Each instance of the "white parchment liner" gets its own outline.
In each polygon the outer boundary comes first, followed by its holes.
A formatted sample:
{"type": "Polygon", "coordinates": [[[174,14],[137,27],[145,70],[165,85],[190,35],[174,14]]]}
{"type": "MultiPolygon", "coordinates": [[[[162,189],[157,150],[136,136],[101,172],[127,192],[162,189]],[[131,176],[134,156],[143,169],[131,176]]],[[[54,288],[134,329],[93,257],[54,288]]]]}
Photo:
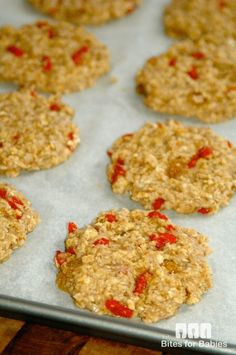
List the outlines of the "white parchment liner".
{"type": "MultiPolygon", "coordinates": [[[[8,261],[0,265],[0,293],[25,299],[76,309],[70,297],[55,287],[56,269],[53,264],[54,250],[63,248],[66,234],[66,223],[71,220],[76,222],[81,226],[88,223],[102,210],[125,207],[130,208],[140,207],[127,197],[114,195],[111,191],[105,172],[108,161],[106,151],[118,136],[138,129],[147,121],[165,120],[169,115],[159,115],[150,111],[143,105],[142,100],[135,92],[134,76],[148,57],[165,51],[172,41],[164,35],[162,23],[162,12],[167,0],[144,0],[144,6],[125,19],[122,19],[90,30],[110,48],[112,59],[112,70],[110,74],[99,80],[95,87],[86,91],[65,96],[64,100],[76,110],[75,120],[80,128],[81,138],[81,145],[69,161],[51,170],[24,174],[14,179],[0,179],[12,183],[30,199],[34,208],[38,210],[43,221],[29,237],[24,246],[16,251],[8,261]],[[110,76],[115,76],[119,81],[111,85],[110,76]]],[[[210,322],[212,326],[212,335],[213,339],[234,343],[236,331],[236,309],[235,305],[236,287],[236,198],[234,197],[228,206],[212,217],[196,216],[183,216],[168,212],[174,223],[193,228],[209,236],[210,245],[214,251],[209,260],[214,273],[214,288],[207,293],[199,304],[192,306],[183,306],[175,316],[150,327],[174,330],[176,322],[210,322]]],[[[0,25],[11,24],[17,26],[43,17],[35,11],[23,0],[0,0],[0,25]]],[[[222,124],[210,125],[214,130],[236,144],[236,119],[222,124]]],[[[196,120],[178,118],[181,122],[194,125],[204,125],[196,120]]],[[[0,85],[2,91],[13,88],[13,86],[0,85]]]]}

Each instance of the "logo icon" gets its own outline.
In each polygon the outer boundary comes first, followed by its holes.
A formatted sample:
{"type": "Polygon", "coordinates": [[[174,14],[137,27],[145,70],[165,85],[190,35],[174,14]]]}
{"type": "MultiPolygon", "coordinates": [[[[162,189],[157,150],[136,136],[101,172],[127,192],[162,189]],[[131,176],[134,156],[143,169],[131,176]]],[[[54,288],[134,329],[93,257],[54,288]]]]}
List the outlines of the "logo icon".
{"type": "Polygon", "coordinates": [[[209,323],[176,323],[176,338],[179,339],[211,339],[211,324],[209,323]]]}

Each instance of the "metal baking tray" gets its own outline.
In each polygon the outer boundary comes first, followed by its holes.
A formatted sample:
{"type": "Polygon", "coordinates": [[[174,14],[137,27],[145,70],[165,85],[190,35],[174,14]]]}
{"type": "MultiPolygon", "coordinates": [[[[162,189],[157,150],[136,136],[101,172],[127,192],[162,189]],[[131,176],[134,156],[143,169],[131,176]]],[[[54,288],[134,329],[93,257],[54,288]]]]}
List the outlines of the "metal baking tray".
{"type": "MultiPolygon", "coordinates": [[[[0,314],[31,319],[36,317],[41,321],[53,322],[58,326],[83,329],[88,333],[155,348],[159,347],[162,340],[179,341],[183,349],[188,348],[193,351],[214,354],[236,354],[236,309],[235,305],[236,265],[235,219],[236,201],[235,196],[230,202],[229,206],[223,209],[216,215],[210,217],[178,215],[170,211],[166,212],[174,223],[193,228],[208,236],[210,245],[214,251],[209,259],[214,275],[214,286],[196,306],[182,306],[175,316],[153,325],[146,325],[137,320],[126,320],[105,316],[99,316],[75,307],[70,296],[56,288],[55,284],[56,270],[53,264],[55,250],[63,248],[66,234],[66,223],[71,220],[76,222],[81,226],[90,222],[99,212],[113,208],[141,208],[126,196],[118,196],[112,193],[105,172],[108,161],[106,151],[117,137],[123,134],[137,130],[147,121],[166,120],[168,116],[156,114],[148,110],[135,92],[134,76],[148,57],[165,51],[173,41],[164,34],[162,20],[163,9],[169,0],[146,0],[141,8],[128,17],[99,27],[89,28],[93,33],[109,47],[112,58],[112,72],[99,80],[94,88],[64,96],[63,100],[72,106],[76,111],[75,120],[80,129],[81,145],[67,162],[53,169],[32,173],[25,173],[14,179],[1,177],[1,181],[12,183],[30,199],[35,209],[40,213],[42,221],[35,231],[29,235],[24,246],[14,252],[11,258],[0,266],[0,314]],[[201,346],[197,339],[176,339],[175,328],[178,323],[200,327],[206,323],[211,326],[212,336],[211,341],[219,345],[210,347],[206,342],[201,346]],[[117,83],[112,84],[111,77],[117,77],[117,83]],[[227,342],[227,347],[220,346],[219,342],[227,342]]],[[[17,26],[43,17],[29,6],[25,0],[0,0],[0,25],[11,24],[17,26]]],[[[236,119],[224,123],[211,125],[214,130],[236,144],[236,119]]],[[[198,126],[203,125],[196,120],[177,117],[181,122],[198,126]]],[[[0,91],[12,90],[15,86],[0,84],[0,91]]]]}

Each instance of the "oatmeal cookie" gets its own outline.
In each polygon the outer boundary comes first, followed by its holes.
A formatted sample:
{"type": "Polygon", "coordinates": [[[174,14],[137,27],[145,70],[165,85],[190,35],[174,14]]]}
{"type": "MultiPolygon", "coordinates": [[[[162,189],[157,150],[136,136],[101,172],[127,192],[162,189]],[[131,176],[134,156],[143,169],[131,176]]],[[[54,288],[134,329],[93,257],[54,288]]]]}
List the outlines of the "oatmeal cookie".
{"type": "Polygon", "coordinates": [[[26,239],[26,235],[35,229],[35,228],[39,222],[39,217],[38,213],[32,210],[30,202],[25,198],[23,194],[19,192],[12,186],[4,183],[0,183],[0,263],[4,261],[9,258],[13,250],[23,245],[26,239]]]}
{"type": "Polygon", "coordinates": [[[160,320],[174,315],[182,304],[194,304],[199,302],[205,292],[212,286],[211,271],[207,263],[206,256],[210,251],[207,242],[207,238],[194,230],[172,225],[170,220],[164,215],[157,211],[132,210],[122,209],[102,213],[89,225],[80,229],[73,223],[69,223],[65,252],[56,251],[55,262],[59,270],[57,278],[57,285],[63,290],[70,294],[78,307],[90,310],[99,314],[107,314],[126,318],[137,317],[148,323],[156,322],[160,320]]]}
{"type": "Polygon", "coordinates": [[[197,212],[204,214],[212,214],[217,212],[220,207],[227,205],[236,188],[236,150],[231,143],[213,132],[210,128],[185,126],[176,121],[168,121],[167,123],[147,124],[136,133],[123,136],[116,141],[108,152],[111,159],[111,163],[108,168],[108,177],[114,192],[118,194],[130,193],[132,199],[139,202],[147,209],[172,209],[179,213],[187,214],[197,212]]]}
{"type": "Polygon", "coordinates": [[[225,39],[227,37],[231,37],[236,38],[236,2],[229,0],[172,0],[165,10],[164,18],[165,28],[168,35],[175,38],[181,38],[188,37],[193,39],[197,39],[207,34],[211,33],[217,38],[225,39]]]}
{"type": "Polygon", "coordinates": [[[195,117],[205,122],[211,123],[224,121],[236,115],[236,51],[235,41],[231,39],[225,40],[225,42],[217,44],[209,38],[196,42],[186,40],[171,46],[166,53],[150,58],[139,72],[136,78],[137,86],[137,91],[144,96],[145,105],[156,111],[191,117],[195,117]]]}
{"type": "Polygon", "coordinates": [[[39,21],[33,24],[25,25],[18,29],[10,26],[0,28],[0,81],[14,82],[22,86],[31,85],[44,92],[63,93],[78,91],[93,86],[98,78],[109,70],[109,54],[107,48],[102,44],[91,34],[84,29],[65,22],[57,23],[43,21],[39,21]]]}
{"type": "Polygon", "coordinates": [[[60,20],[64,20],[78,24],[98,25],[106,22],[111,20],[123,17],[132,13],[140,3],[140,0],[95,0],[65,0],[61,1],[53,0],[27,0],[40,11],[44,13],[60,20]]]}
{"type": "Polygon", "coordinates": [[[24,89],[10,93],[0,94],[0,174],[14,177],[24,170],[30,171],[50,168],[63,162],[69,158],[79,143],[78,129],[72,121],[73,111],[70,107],[62,103],[57,96],[53,96],[46,98],[29,89],[24,89]]]}

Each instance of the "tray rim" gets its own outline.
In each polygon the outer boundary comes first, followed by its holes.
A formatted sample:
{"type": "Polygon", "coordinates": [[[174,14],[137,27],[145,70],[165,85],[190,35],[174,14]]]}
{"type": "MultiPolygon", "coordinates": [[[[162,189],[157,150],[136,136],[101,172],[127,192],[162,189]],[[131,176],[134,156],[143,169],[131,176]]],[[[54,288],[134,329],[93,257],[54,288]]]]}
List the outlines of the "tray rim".
{"type": "MultiPolygon", "coordinates": [[[[36,318],[50,322],[56,322],[57,325],[76,328],[78,327],[88,329],[93,332],[102,332],[105,338],[119,337],[120,341],[124,341],[128,344],[130,339],[132,343],[156,349],[168,349],[160,346],[161,340],[176,341],[173,331],[166,330],[155,328],[150,329],[149,325],[142,323],[136,323],[121,319],[107,316],[96,315],[92,313],[84,313],[83,310],[76,310],[48,304],[5,295],[0,293],[0,315],[10,315],[14,317],[29,319],[36,318]]],[[[194,347],[188,347],[182,342],[184,350],[190,350],[197,353],[201,352],[202,353],[215,355],[236,354],[236,346],[231,343],[227,343],[227,348],[200,347],[196,341],[188,340],[190,342],[195,344],[194,347]]],[[[174,350],[176,348],[170,348],[174,350]]],[[[217,340],[211,339],[213,341],[217,340]]]]}

